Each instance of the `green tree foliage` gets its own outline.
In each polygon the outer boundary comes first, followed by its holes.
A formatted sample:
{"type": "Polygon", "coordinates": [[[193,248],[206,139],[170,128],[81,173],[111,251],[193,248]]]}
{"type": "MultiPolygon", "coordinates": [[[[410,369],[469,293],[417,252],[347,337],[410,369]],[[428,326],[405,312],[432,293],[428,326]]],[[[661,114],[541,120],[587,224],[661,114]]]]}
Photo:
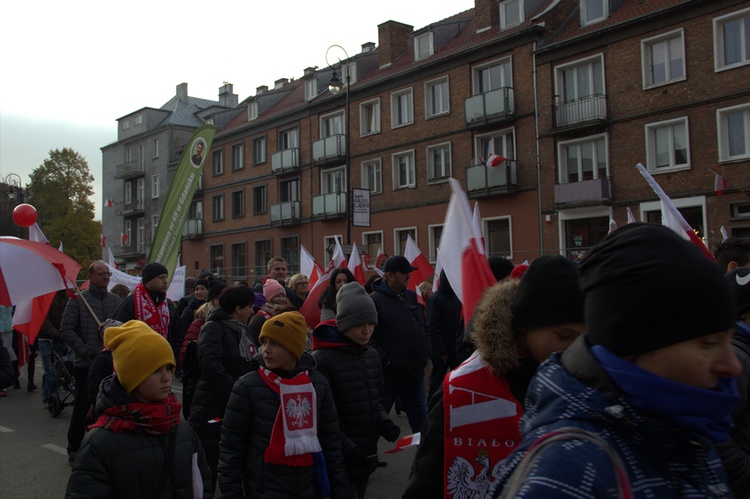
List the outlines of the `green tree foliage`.
{"type": "Polygon", "coordinates": [[[86,269],[91,262],[101,258],[100,236],[102,229],[101,222],[94,220],[94,205],[90,198],[93,194],[93,179],[85,158],[70,148],[51,150],[47,159],[30,174],[29,201],[38,211],[38,224],[52,245],[56,247],[62,242],[64,252],[84,266],[78,278],[85,278],[86,269]]]}

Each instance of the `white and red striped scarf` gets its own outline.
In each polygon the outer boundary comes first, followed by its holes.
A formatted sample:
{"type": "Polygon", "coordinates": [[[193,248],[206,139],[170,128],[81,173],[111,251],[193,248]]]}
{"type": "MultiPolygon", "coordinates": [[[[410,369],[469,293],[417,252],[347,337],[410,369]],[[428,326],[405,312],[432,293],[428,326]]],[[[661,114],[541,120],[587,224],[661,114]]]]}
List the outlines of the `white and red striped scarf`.
{"type": "Polygon", "coordinates": [[[134,297],[135,315],[136,319],[145,322],[152,329],[168,339],[168,330],[170,317],[168,303],[166,297],[162,303],[157,305],[142,283],[138,283],[134,290],[134,297]]]}
{"type": "Polygon", "coordinates": [[[301,372],[291,379],[282,378],[266,368],[260,368],[259,373],[261,378],[280,398],[280,405],[273,427],[269,444],[264,454],[265,461],[274,464],[280,464],[290,466],[311,466],[313,462],[312,453],[322,451],[317,435],[317,403],[316,392],[306,371],[301,372]]]}

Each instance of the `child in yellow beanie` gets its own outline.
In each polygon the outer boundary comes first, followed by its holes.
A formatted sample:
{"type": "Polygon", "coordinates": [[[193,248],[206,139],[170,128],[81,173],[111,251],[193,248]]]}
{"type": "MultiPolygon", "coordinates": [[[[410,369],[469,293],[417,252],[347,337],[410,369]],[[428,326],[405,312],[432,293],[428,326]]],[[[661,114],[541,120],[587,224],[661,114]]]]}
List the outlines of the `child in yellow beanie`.
{"type": "Polygon", "coordinates": [[[175,361],[172,349],[167,340],[153,330],[144,322],[132,320],[120,326],[107,328],[104,333],[104,344],[111,351],[115,373],[102,382],[95,410],[96,422],[90,427],[75,461],[66,492],[67,498],[100,497],[121,498],[166,496],[184,498],[213,497],[210,475],[201,444],[188,424],[180,424],[180,404],[171,390],[175,361]]]}
{"type": "Polygon", "coordinates": [[[315,361],[305,350],[307,338],[305,319],[298,311],[279,313],[264,322],[260,335],[261,353],[253,358],[250,372],[236,381],[225,412],[221,435],[218,475],[219,487],[226,497],[299,496],[317,489],[317,497],[346,498],[348,485],[342,454],[338,419],[330,387],[324,376],[315,371],[315,361]]]}

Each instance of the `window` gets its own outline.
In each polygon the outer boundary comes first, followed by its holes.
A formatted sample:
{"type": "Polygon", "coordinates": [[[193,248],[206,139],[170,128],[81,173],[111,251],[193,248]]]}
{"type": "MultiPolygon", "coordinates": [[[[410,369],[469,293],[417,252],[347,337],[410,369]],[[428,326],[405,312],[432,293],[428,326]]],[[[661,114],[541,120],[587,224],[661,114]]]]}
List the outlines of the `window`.
{"type": "Polygon", "coordinates": [[[609,231],[610,216],[591,216],[593,217],[564,220],[565,256],[575,261],[579,262],[585,255],[589,249],[597,244],[606,236],[609,231]]]}
{"type": "Polygon", "coordinates": [[[160,187],[159,174],[154,174],[156,175],[152,175],[151,180],[152,178],[151,186],[152,198],[158,198],[160,195],[160,187]]]}
{"type": "Polygon", "coordinates": [[[300,181],[297,179],[279,181],[279,201],[283,203],[291,202],[295,202],[299,201],[300,197],[300,181]]]}
{"type": "Polygon", "coordinates": [[[244,168],[244,144],[237,144],[232,146],[231,151],[231,167],[233,171],[238,170],[244,168]]]}
{"type": "Polygon", "coordinates": [[[142,124],[143,120],[143,116],[140,114],[136,116],[135,115],[134,122],[135,126],[138,126],[142,124]]]}
{"type": "Polygon", "coordinates": [[[223,149],[219,149],[212,153],[212,172],[214,176],[222,175],[224,172],[224,163],[223,165],[224,160],[223,149]]]}
{"type": "Polygon", "coordinates": [[[214,273],[221,274],[224,269],[224,245],[211,245],[210,248],[210,268],[214,273]]]}
{"type": "Polygon", "coordinates": [[[395,244],[394,255],[404,255],[407,242],[410,235],[415,242],[417,241],[416,234],[416,228],[412,227],[413,228],[406,228],[396,229],[394,232],[394,238],[395,244]]]}
{"type": "Polygon", "coordinates": [[[255,215],[262,214],[267,212],[267,194],[266,185],[258,186],[253,188],[253,214],[255,215]]]}
{"type": "Polygon", "coordinates": [[[500,217],[486,220],[483,224],[486,237],[485,241],[487,246],[488,257],[497,256],[508,258],[512,258],[511,223],[510,217],[500,217]]]}
{"type": "Polygon", "coordinates": [[[265,137],[258,137],[253,140],[253,164],[256,165],[261,164],[266,162],[266,141],[265,137]]]}
{"type": "Polygon", "coordinates": [[[493,133],[489,135],[477,136],[476,141],[476,151],[475,156],[477,164],[484,164],[491,154],[496,154],[510,160],[515,158],[514,133],[512,129],[493,133]]]}
{"type": "Polygon", "coordinates": [[[381,159],[374,159],[362,162],[362,172],[361,176],[362,180],[362,188],[370,190],[372,194],[382,193],[382,174],[381,159]]]}
{"type": "Polygon", "coordinates": [[[212,196],[212,206],[213,216],[212,221],[224,221],[224,196],[222,195],[212,196]]]}
{"type": "Polygon", "coordinates": [[[188,220],[203,220],[203,215],[202,211],[203,209],[203,200],[196,200],[191,203],[188,214],[188,220]]]}
{"type": "Polygon", "coordinates": [[[408,151],[395,154],[392,157],[393,182],[394,190],[397,189],[410,187],[412,188],[416,187],[415,173],[414,152],[412,151],[408,151]]]}
{"type": "Polygon", "coordinates": [[[299,251],[299,239],[296,235],[291,237],[283,237],[280,239],[281,255],[287,262],[289,274],[296,273],[299,271],[300,258],[299,251]]]}
{"type": "Polygon", "coordinates": [[[320,137],[321,139],[333,136],[339,134],[344,134],[345,119],[344,118],[344,111],[337,111],[337,112],[320,117],[320,137]]]}
{"type": "Polygon", "coordinates": [[[159,145],[160,147],[159,139],[155,139],[152,141],[153,149],[153,156],[154,158],[158,158],[159,156],[159,145]]]}
{"type": "Polygon", "coordinates": [[[745,9],[714,19],[715,70],[719,71],[750,64],[750,9],[745,9]]]}
{"type": "Polygon", "coordinates": [[[152,215],[151,219],[152,235],[151,233],[152,242],[157,231],[159,223],[159,218],[161,218],[157,215],[152,215]]]}
{"type": "Polygon", "coordinates": [[[448,76],[425,83],[425,108],[427,118],[449,113],[449,95],[448,76]]]}
{"type": "Polygon", "coordinates": [[[437,260],[437,250],[440,246],[441,239],[442,237],[443,225],[428,225],[429,235],[429,259],[430,263],[435,264],[437,260]]]}
{"type": "Polygon", "coordinates": [[[684,36],[684,30],[675,31],[642,41],[641,45],[643,66],[643,80],[644,88],[652,87],[685,79],[684,36]]]}
{"type": "Polygon", "coordinates": [[[145,253],[145,230],[144,219],[141,217],[136,220],[137,232],[137,251],[140,253],[145,253]]]}
{"type": "Polygon", "coordinates": [[[132,225],[131,220],[125,220],[124,225],[124,232],[125,240],[123,245],[121,242],[121,246],[128,247],[130,247],[132,240],[132,225]]]}
{"type": "Polygon", "coordinates": [[[271,240],[261,240],[259,241],[255,241],[254,246],[255,259],[254,264],[255,268],[254,270],[256,275],[261,276],[265,276],[266,274],[267,262],[272,258],[271,249],[271,240]]]}
{"type": "Polygon", "coordinates": [[[750,155],[750,103],[741,105],[717,110],[717,126],[719,145],[719,161],[729,161],[741,159],[747,159],[750,155]]]}
{"type": "Polygon", "coordinates": [[[414,43],[415,56],[415,60],[418,61],[426,58],[434,54],[433,32],[430,31],[426,33],[415,36],[414,43]]]}
{"type": "Polygon", "coordinates": [[[353,84],[357,82],[358,73],[357,70],[357,62],[350,62],[343,66],[343,70],[341,72],[341,79],[345,89],[347,82],[347,73],[351,79],[349,83],[353,85],[353,84]]]}
{"type": "Polygon", "coordinates": [[[309,79],[304,82],[304,86],[305,100],[310,100],[314,99],[317,95],[317,79],[313,77],[309,79]]]}
{"type": "Polygon", "coordinates": [[[233,218],[243,217],[245,213],[245,207],[244,190],[240,190],[232,192],[231,197],[232,202],[231,206],[233,218]]]}
{"type": "Polygon", "coordinates": [[[139,178],[136,182],[136,209],[144,209],[145,189],[145,178],[139,178]]]}
{"type": "Polygon", "coordinates": [[[139,145],[139,164],[142,171],[145,167],[145,154],[144,145],[139,145]]]}
{"type": "Polygon", "coordinates": [[[578,141],[562,142],[558,145],[558,155],[560,163],[560,183],[578,182],[600,178],[607,178],[608,174],[607,149],[607,141],[606,134],[583,139],[578,141]]]}
{"type": "Polygon", "coordinates": [[[595,95],[604,95],[604,80],[602,58],[598,56],[591,59],[577,62],[571,65],[560,67],[556,69],[557,83],[557,93],[562,96],[565,103],[572,102],[595,95]]]}
{"type": "Polygon", "coordinates": [[[363,136],[378,133],[380,132],[380,99],[377,99],[360,104],[360,121],[361,135],[363,136]]]}
{"type": "Polygon", "coordinates": [[[129,206],[132,202],[132,182],[125,182],[124,185],[124,204],[129,206]]]}
{"type": "Polygon", "coordinates": [[[279,135],[279,150],[286,150],[295,148],[299,147],[298,129],[293,128],[287,130],[281,131],[279,135]]]}
{"type": "Polygon", "coordinates": [[[258,108],[258,103],[255,101],[248,103],[248,121],[251,121],[257,119],[259,115],[258,108]]]}
{"type": "Polygon", "coordinates": [[[608,17],[609,0],[580,0],[581,3],[580,8],[580,12],[581,18],[580,22],[582,26],[601,21],[608,17]]]}
{"type": "Polygon", "coordinates": [[[363,233],[363,244],[366,249],[367,255],[369,255],[370,259],[368,263],[369,268],[374,268],[379,248],[382,252],[383,238],[382,232],[372,232],[368,233],[363,233]]]}
{"type": "Polygon", "coordinates": [[[427,177],[428,181],[447,180],[451,175],[451,142],[427,147],[427,177]]]}
{"type": "Polygon", "coordinates": [[[687,118],[672,120],[646,125],[645,130],[646,136],[647,168],[652,172],[686,168],[689,166],[688,127],[687,118]]]}
{"type": "Polygon", "coordinates": [[[347,188],[345,180],[345,167],[330,169],[321,172],[321,194],[347,193],[347,188]]]}
{"type": "Polygon", "coordinates": [[[243,243],[234,243],[230,245],[231,257],[231,272],[232,276],[245,277],[248,275],[247,260],[247,250],[246,243],[242,242],[243,243]]]}
{"type": "MultiPolygon", "coordinates": [[[[707,238],[706,228],[706,200],[705,196],[695,196],[687,198],[672,198],[672,201],[679,212],[693,229],[699,238],[707,238]]],[[[643,202],[640,206],[641,216],[641,220],[651,223],[662,224],[661,201],[643,202]]]]}
{"type": "Polygon", "coordinates": [[[505,0],[500,2],[499,9],[500,29],[503,30],[519,24],[524,21],[524,11],[523,0],[505,0]]]}
{"type": "Polygon", "coordinates": [[[512,86],[512,66],[510,57],[502,60],[493,62],[489,64],[475,68],[473,72],[473,90],[475,95],[485,93],[503,88],[512,86]]]}
{"type": "Polygon", "coordinates": [[[391,94],[391,126],[394,128],[406,125],[413,123],[413,108],[412,89],[408,88],[391,94]]]}
{"type": "Polygon", "coordinates": [[[750,203],[738,203],[731,205],[731,216],[734,218],[750,218],[750,203]]]}
{"type": "Polygon", "coordinates": [[[122,129],[124,130],[128,130],[130,127],[130,121],[128,120],[124,120],[122,124],[122,129]]]}

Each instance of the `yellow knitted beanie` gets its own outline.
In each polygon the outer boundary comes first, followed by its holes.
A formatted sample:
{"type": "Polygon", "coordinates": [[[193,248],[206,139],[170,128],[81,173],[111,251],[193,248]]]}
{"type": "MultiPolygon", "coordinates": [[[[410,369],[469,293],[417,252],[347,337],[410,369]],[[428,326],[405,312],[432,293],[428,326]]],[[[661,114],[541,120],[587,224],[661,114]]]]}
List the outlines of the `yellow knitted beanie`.
{"type": "Polygon", "coordinates": [[[304,351],[306,345],[307,335],[306,322],[304,317],[298,311],[283,312],[264,321],[259,338],[262,343],[263,338],[270,338],[282,346],[294,356],[299,361],[304,351]]]}
{"type": "Polygon", "coordinates": [[[150,375],[165,365],[176,366],[172,349],[167,340],[153,330],[144,322],[136,320],[131,320],[119,327],[108,327],[104,333],[104,344],[112,353],[114,368],[118,379],[127,393],[131,393],[150,375]]]}

